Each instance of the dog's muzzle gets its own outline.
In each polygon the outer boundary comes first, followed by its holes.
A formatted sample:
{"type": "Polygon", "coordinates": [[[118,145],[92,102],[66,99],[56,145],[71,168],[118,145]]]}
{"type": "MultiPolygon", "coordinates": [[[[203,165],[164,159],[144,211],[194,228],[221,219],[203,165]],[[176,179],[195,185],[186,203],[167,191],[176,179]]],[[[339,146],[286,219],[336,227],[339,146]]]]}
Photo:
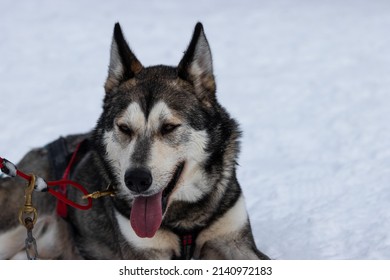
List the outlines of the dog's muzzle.
{"type": "Polygon", "coordinates": [[[144,168],[134,168],[127,171],[126,170],[125,177],[125,183],[128,188],[133,192],[139,194],[141,194],[145,192],[149,189],[152,184],[153,181],[151,173],[148,169],[144,168]]]}
{"type": "Polygon", "coordinates": [[[160,227],[162,222],[164,212],[166,211],[170,194],[172,193],[178,182],[184,167],[184,162],[178,165],[174,171],[171,179],[165,188],[154,194],[150,195],[146,195],[153,181],[150,172],[144,168],[137,168],[128,170],[125,175],[125,181],[126,185],[130,190],[139,195],[135,195],[131,206],[130,221],[132,228],[137,235],[142,238],[152,238],[160,227]]]}

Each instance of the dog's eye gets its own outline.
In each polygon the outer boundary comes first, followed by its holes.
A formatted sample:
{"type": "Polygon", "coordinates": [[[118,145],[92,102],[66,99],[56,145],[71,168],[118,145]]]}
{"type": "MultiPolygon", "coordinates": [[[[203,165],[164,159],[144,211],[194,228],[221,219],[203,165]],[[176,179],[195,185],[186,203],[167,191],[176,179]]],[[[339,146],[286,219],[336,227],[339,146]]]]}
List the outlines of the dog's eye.
{"type": "Polygon", "coordinates": [[[132,136],[133,134],[133,132],[131,128],[126,125],[123,124],[119,124],[117,125],[119,130],[123,133],[129,136],[132,136]]]}
{"type": "Polygon", "coordinates": [[[164,124],[163,126],[162,124],[161,130],[161,134],[164,135],[168,134],[172,132],[180,126],[180,124],[164,124]]]}

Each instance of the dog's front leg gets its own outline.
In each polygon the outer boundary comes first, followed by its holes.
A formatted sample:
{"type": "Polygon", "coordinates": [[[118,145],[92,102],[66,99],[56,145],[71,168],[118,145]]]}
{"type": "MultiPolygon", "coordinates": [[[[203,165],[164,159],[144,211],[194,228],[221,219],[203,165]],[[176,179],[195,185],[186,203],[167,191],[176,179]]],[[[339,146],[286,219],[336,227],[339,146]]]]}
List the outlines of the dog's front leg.
{"type": "Polygon", "coordinates": [[[234,206],[221,217],[201,232],[199,234],[196,240],[196,247],[194,255],[194,258],[201,259],[268,259],[270,258],[257,249],[252,233],[250,224],[246,210],[244,199],[242,195],[237,201],[234,206]]]}
{"type": "Polygon", "coordinates": [[[218,236],[203,243],[201,247],[197,248],[194,256],[200,259],[224,260],[232,259],[238,260],[261,259],[269,259],[269,257],[258,250],[255,244],[251,233],[249,224],[241,230],[236,232],[231,232],[225,235],[218,236]]]}

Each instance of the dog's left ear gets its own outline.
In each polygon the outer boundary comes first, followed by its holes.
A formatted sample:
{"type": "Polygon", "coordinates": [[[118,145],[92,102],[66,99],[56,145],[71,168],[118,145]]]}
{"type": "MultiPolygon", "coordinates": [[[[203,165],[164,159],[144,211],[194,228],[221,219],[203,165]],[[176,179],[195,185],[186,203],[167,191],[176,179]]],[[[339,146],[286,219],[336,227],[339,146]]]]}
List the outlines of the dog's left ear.
{"type": "Polygon", "coordinates": [[[116,23],[114,28],[114,32],[111,47],[110,61],[109,68],[109,72],[105,87],[106,93],[110,93],[113,88],[117,86],[124,81],[132,78],[144,68],[131,50],[123,35],[120,25],[116,23]]]}
{"type": "Polygon", "coordinates": [[[191,41],[183,57],[178,66],[178,74],[180,78],[189,82],[194,86],[196,95],[200,100],[208,105],[215,100],[216,87],[213,72],[212,58],[210,48],[204,32],[202,24],[198,22],[196,25],[191,41]]]}

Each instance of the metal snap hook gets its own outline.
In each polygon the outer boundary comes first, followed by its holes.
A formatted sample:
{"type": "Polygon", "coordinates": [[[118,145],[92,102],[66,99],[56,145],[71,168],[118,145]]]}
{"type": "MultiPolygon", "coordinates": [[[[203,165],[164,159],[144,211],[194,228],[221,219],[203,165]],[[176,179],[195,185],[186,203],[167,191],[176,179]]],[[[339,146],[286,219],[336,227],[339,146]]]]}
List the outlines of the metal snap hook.
{"type": "Polygon", "coordinates": [[[34,190],[36,179],[35,175],[32,174],[28,185],[25,191],[25,201],[24,205],[20,208],[19,213],[19,223],[27,228],[27,226],[25,222],[25,218],[29,216],[31,216],[32,221],[34,226],[35,224],[38,216],[36,208],[32,206],[32,194],[34,190]]]}

